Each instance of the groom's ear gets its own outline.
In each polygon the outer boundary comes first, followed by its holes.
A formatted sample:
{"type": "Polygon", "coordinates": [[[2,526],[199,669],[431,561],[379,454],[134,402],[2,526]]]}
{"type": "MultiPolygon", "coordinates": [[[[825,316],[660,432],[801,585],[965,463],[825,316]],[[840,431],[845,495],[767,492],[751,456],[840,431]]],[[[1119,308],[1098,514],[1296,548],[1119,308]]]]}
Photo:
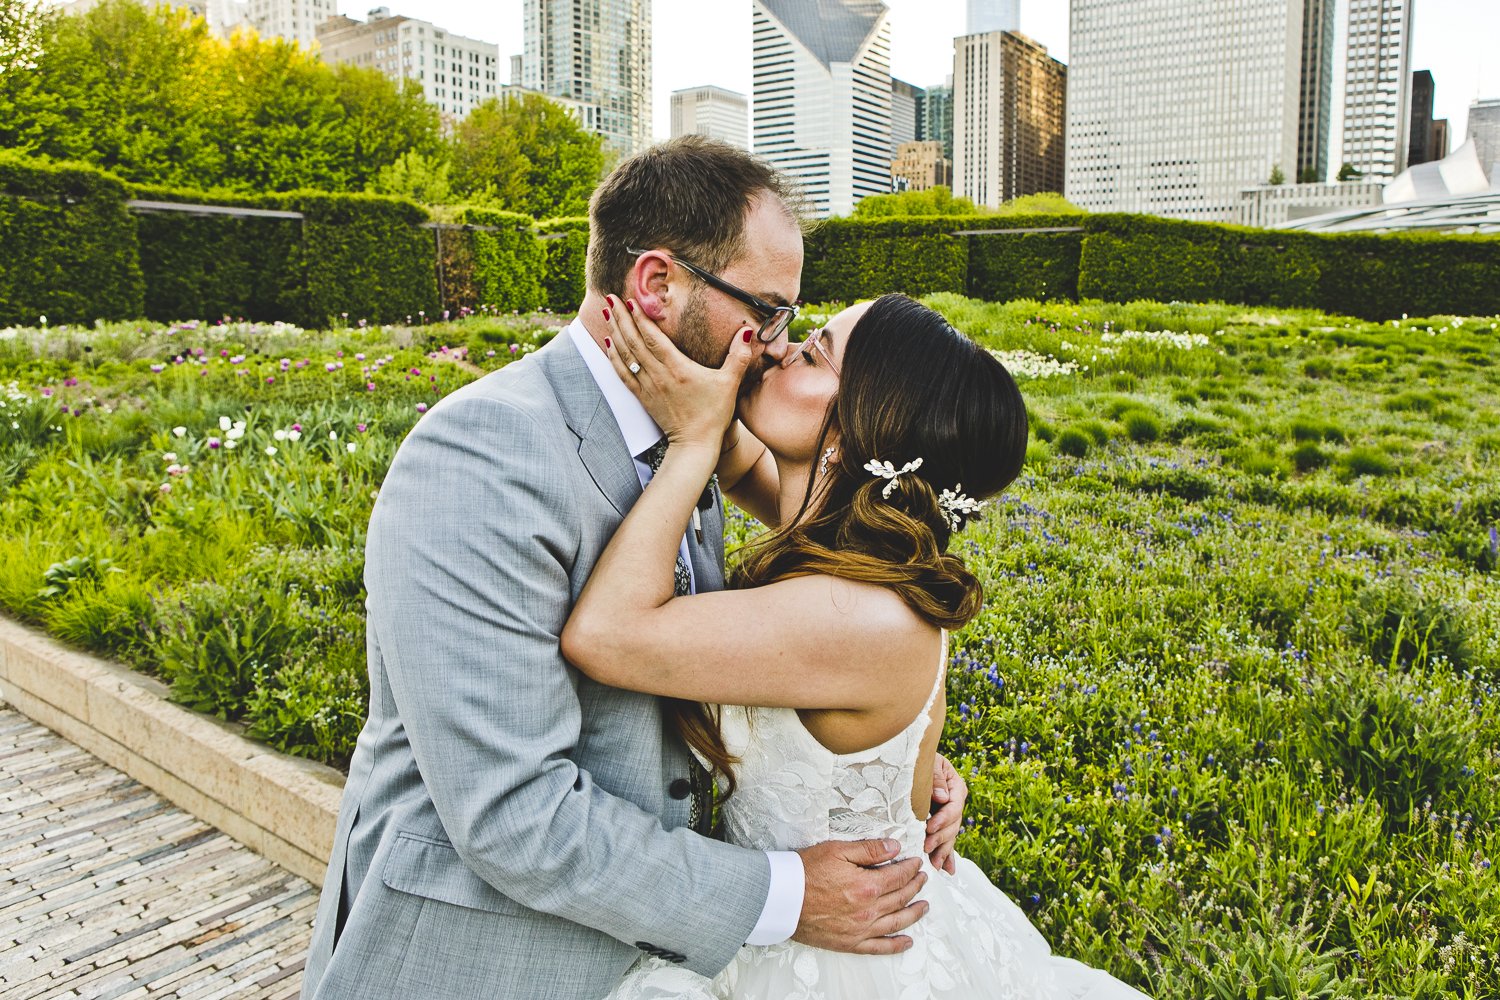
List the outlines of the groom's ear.
{"type": "Polygon", "coordinates": [[[670,278],[671,270],[671,259],[665,251],[651,250],[639,256],[631,269],[630,276],[634,285],[634,299],[649,318],[658,323],[665,318],[672,294],[670,278]]]}

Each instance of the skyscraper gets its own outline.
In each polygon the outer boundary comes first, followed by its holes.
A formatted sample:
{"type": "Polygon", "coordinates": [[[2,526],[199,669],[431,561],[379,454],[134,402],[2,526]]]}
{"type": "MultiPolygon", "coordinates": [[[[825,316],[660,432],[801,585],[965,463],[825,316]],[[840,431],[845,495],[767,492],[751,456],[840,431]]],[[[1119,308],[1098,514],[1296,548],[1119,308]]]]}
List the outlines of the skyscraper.
{"type": "Polygon", "coordinates": [[[1405,169],[1409,141],[1410,61],[1413,0],[1348,0],[1349,6],[1345,83],[1342,160],[1361,172],[1365,179],[1391,180],[1405,169]]]}
{"type": "Polygon", "coordinates": [[[753,150],[800,184],[810,214],[816,217],[849,214],[861,198],[890,191],[891,125],[890,33],[886,5],[878,0],[753,0],[753,150]]]}
{"type": "Polygon", "coordinates": [[[249,0],[246,9],[246,20],[262,36],[278,37],[310,47],[315,40],[317,26],[338,13],[335,0],[249,0]]]}
{"type": "Polygon", "coordinates": [[[980,205],[994,207],[1019,196],[1046,191],[1061,192],[1065,182],[1066,66],[1049,56],[1045,47],[1016,32],[1000,31],[955,38],[953,107],[954,191],[980,205]]]}
{"type": "Polygon", "coordinates": [[[674,91],[671,95],[671,136],[697,134],[721,140],[741,149],[748,150],[748,101],[745,95],[715,86],[704,86],[674,91]]]}
{"type": "Polygon", "coordinates": [[[1469,106],[1467,122],[1467,141],[1474,142],[1480,164],[1487,173],[1492,184],[1500,185],[1500,97],[1483,100],[1477,100],[1469,106]]]}
{"type": "Polygon", "coordinates": [[[1318,182],[1327,180],[1329,172],[1328,155],[1332,126],[1336,20],[1335,0],[1306,0],[1303,21],[1301,79],[1296,180],[1318,182]]]}
{"type": "Polygon", "coordinates": [[[1020,0],[967,0],[965,35],[984,34],[997,31],[1019,31],[1019,12],[1020,0]]]}
{"type": "Polygon", "coordinates": [[[1268,179],[1276,166],[1289,176],[1299,162],[1305,0],[1178,0],[1168,5],[1134,0],[1072,0],[1067,105],[1067,196],[1073,203],[1092,211],[1130,211],[1210,221],[1235,219],[1240,189],[1268,179]]]}
{"type": "Polygon", "coordinates": [[[608,147],[626,157],[646,147],[651,141],[651,0],[525,0],[522,82],[526,88],[578,102],[584,109],[584,127],[603,136],[608,147]]]}
{"type": "Polygon", "coordinates": [[[1423,70],[1412,73],[1410,111],[1410,136],[1406,162],[1410,166],[1441,159],[1447,155],[1447,120],[1434,120],[1435,82],[1430,71],[1423,70]]]}
{"type": "Polygon", "coordinates": [[[951,74],[943,86],[927,87],[919,102],[918,137],[919,141],[936,141],[942,144],[944,157],[951,162],[953,158],[953,86],[951,74]]]}
{"type": "Polygon", "coordinates": [[[919,111],[925,94],[922,90],[904,81],[892,78],[892,111],[891,140],[893,151],[902,145],[917,140],[921,129],[918,119],[919,111]]]}

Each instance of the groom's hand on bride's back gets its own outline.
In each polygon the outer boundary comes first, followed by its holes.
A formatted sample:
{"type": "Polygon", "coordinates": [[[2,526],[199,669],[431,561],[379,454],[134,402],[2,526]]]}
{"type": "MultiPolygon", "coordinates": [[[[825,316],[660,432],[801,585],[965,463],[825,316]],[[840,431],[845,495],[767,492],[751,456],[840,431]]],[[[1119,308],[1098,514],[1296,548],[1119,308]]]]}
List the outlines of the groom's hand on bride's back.
{"type": "Polygon", "coordinates": [[[892,863],[900,851],[896,841],[870,840],[849,842],[829,841],[799,851],[807,879],[801,916],[793,939],[803,944],[835,951],[863,954],[895,954],[912,946],[911,938],[900,934],[927,913],[928,903],[913,900],[927,880],[918,857],[892,863]]]}

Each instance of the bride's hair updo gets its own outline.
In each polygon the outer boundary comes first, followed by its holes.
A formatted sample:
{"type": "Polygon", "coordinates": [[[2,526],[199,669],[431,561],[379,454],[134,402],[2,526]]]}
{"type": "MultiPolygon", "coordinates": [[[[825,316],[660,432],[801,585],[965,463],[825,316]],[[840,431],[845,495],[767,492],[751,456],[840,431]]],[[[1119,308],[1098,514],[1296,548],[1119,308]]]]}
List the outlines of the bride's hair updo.
{"type": "MultiPolygon", "coordinates": [[[[903,295],[891,294],[876,300],[852,328],[840,364],[839,386],[820,433],[817,450],[820,455],[838,433],[836,451],[824,477],[813,471],[800,515],[751,546],[732,576],[734,587],[754,587],[804,575],[823,574],[889,587],[926,621],[943,628],[958,629],[980,612],[982,587],[960,557],[946,551],[955,529],[939,501],[944,489],[979,499],[996,495],[1018,476],[1026,452],[1028,428],[1025,404],[1013,379],[996,357],[953,328],[938,313],[903,295]],[[864,467],[871,461],[888,462],[898,470],[918,457],[922,466],[891,481],[874,475],[864,467]]],[[[675,709],[676,723],[687,742],[733,782],[732,761],[713,717],[702,705],[675,709]]],[[[958,514],[959,530],[975,515],[958,514]]]]}

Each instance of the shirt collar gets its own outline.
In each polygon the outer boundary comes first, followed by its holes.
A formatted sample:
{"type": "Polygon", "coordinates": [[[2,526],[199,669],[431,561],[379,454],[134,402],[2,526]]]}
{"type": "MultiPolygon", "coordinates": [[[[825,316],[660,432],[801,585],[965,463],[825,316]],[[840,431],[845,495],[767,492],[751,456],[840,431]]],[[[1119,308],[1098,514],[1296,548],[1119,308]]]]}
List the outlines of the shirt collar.
{"type": "Polygon", "coordinates": [[[580,317],[576,319],[566,328],[611,411],[627,448],[633,457],[638,456],[660,440],[663,432],[639,400],[622,381],[608,358],[586,329],[580,317]]]}

